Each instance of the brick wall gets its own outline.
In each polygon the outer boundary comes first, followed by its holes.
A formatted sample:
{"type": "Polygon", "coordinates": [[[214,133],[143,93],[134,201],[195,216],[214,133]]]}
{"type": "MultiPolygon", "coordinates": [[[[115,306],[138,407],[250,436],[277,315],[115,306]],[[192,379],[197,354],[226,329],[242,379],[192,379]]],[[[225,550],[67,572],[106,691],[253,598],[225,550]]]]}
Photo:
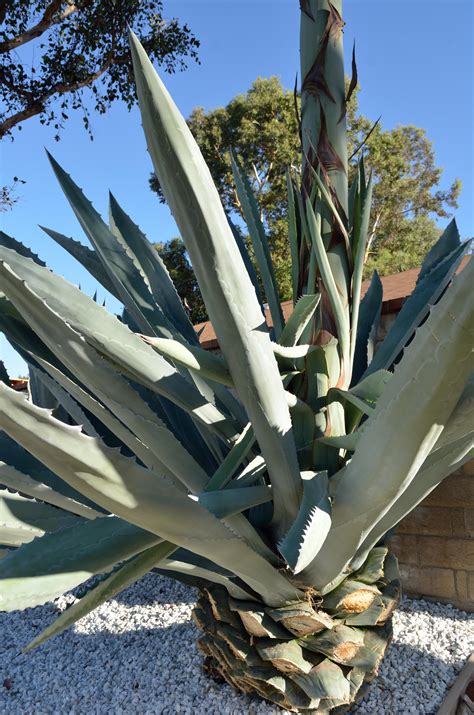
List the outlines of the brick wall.
{"type": "Polygon", "coordinates": [[[446,479],[409,515],[400,524],[390,542],[390,546],[398,557],[404,590],[408,594],[424,596],[453,603],[457,607],[474,612],[474,460],[464,465],[460,470],[446,479]]]}
{"type": "MultiPolygon", "coordinates": [[[[409,515],[401,522],[390,542],[391,548],[398,557],[404,590],[408,594],[423,596],[453,603],[457,607],[474,612],[474,459],[445,480],[409,515]]],[[[382,316],[377,338],[378,345],[393,325],[396,314],[389,313],[382,316]]]]}

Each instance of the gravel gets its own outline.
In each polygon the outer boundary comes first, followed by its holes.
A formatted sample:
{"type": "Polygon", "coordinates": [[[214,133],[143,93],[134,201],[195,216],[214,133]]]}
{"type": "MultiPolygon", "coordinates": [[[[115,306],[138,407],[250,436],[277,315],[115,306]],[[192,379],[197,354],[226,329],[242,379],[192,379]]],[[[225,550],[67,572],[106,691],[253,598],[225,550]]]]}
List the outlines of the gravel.
{"type": "MultiPolygon", "coordinates": [[[[169,579],[149,574],[127,590],[83,619],[73,628],[27,655],[18,655],[20,648],[26,644],[75,598],[70,594],[44,606],[26,611],[0,615],[0,714],[64,715],[104,713],[148,715],[176,713],[183,715],[277,715],[285,711],[238,693],[226,685],[219,685],[207,678],[201,670],[201,657],[195,645],[198,632],[190,617],[196,592],[169,579]]],[[[376,679],[362,702],[351,711],[360,715],[421,715],[435,713],[446,692],[474,648],[474,627],[472,616],[449,605],[405,598],[394,619],[395,638],[376,679]]]]}

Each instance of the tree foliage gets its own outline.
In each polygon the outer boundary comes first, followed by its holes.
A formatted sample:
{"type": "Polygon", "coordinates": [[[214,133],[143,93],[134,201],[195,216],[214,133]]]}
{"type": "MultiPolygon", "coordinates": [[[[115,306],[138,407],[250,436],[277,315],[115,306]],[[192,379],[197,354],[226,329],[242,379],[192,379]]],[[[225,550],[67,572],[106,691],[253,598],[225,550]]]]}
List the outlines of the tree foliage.
{"type": "Polygon", "coordinates": [[[207,320],[207,313],[198,286],[193,269],[189,260],[183,240],[179,236],[166,243],[155,244],[155,247],[166,266],[177,291],[183,302],[193,324],[207,320]]]}
{"type": "MultiPolygon", "coordinates": [[[[236,96],[225,106],[207,112],[201,107],[195,108],[188,120],[188,124],[200,147],[229,215],[242,217],[242,211],[236,193],[230,164],[229,147],[233,147],[244,165],[257,197],[269,236],[282,299],[290,297],[290,278],[286,220],[286,168],[294,163],[300,152],[300,143],[294,93],[283,88],[277,76],[268,79],[258,78],[247,92],[236,96]]],[[[426,252],[439,236],[439,231],[433,218],[446,218],[450,208],[456,208],[461,182],[456,179],[448,189],[439,188],[442,171],[436,164],[433,148],[424,129],[409,125],[385,130],[380,121],[376,124],[358,112],[358,90],[352,93],[347,109],[349,155],[355,153],[350,162],[350,173],[354,172],[358,158],[364,152],[366,165],[373,172],[375,180],[371,229],[373,236],[366,266],[366,275],[376,268],[382,275],[419,266],[426,252]]],[[[156,177],[151,176],[150,187],[163,199],[156,177]]]]}
{"type": "Polygon", "coordinates": [[[55,0],[0,0],[0,137],[10,134],[15,127],[20,129],[23,121],[39,114],[42,124],[54,124],[57,139],[70,109],[82,109],[85,127],[89,129],[89,113],[83,101],[84,90],[90,90],[93,110],[103,114],[114,101],[121,100],[130,108],[136,101],[126,29],[130,26],[140,38],[152,60],[169,72],[184,69],[189,58],[196,59],[199,43],[186,24],[182,25],[175,19],[165,20],[162,0],[153,0],[145,3],[138,0],[55,0]]]}

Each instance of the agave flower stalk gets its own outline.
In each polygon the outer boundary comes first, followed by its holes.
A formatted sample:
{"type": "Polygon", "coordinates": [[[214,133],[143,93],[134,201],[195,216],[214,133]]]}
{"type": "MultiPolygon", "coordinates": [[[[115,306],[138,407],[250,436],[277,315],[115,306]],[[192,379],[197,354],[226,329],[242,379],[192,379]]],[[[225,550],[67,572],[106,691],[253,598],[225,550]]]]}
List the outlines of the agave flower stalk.
{"type": "Polygon", "coordinates": [[[97,575],[101,578],[85,585],[81,597],[26,647],[27,651],[59,633],[150,570],[169,575],[199,588],[194,617],[203,633],[199,643],[208,667],[241,691],[253,692],[292,711],[345,712],[375,676],[391,635],[391,615],[401,596],[397,563],[385,544],[386,534],[449,474],[473,454],[473,313],[470,299],[474,261],[454,278],[465,250],[453,221],[427,256],[414,291],[376,354],[373,347],[383,295],[377,274],[362,302],[359,298],[373,184],[361,161],[353,186],[348,188],[341,4],[324,0],[301,0],[302,118],[302,171],[298,177],[288,172],[288,234],[293,260],[294,313],[284,321],[265,230],[243,165],[234,153],[230,161],[265,293],[263,297],[241,232],[227,219],[203,158],[185,122],[136,38],[130,36],[142,121],[150,156],[191,258],[221,349],[220,356],[205,352],[157,252],[112,195],[107,225],[71,178],[51,156],[53,170],[92,247],[47,228],[45,232],[75,258],[124,305],[120,319],[49,269],[34,252],[0,232],[0,328],[31,368],[33,401],[26,400],[9,388],[5,369],[0,371],[0,543],[7,553],[0,560],[0,609],[7,611],[45,603],[97,575]],[[266,325],[262,300],[269,304],[273,327],[266,325]]]}

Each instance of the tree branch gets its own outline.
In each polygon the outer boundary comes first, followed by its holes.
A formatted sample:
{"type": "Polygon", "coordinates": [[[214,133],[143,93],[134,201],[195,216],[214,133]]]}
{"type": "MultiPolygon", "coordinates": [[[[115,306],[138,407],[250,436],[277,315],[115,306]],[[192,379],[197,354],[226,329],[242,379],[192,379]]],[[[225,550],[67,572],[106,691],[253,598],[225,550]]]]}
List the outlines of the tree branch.
{"type": "Polygon", "coordinates": [[[7,118],[0,123],[0,138],[6,135],[14,126],[27,119],[37,115],[44,111],[48,99],[55,95],[60,95],[76,91],[91,84],[95,81],[110,68],[114,60],[114,56],[112,51],[110,51],[101,67],[95,72],[88,75],[82,80],[71,84],[61,83],[57,83],[41,96],[37,98],[23,109],[7,118]]]}
{"type": "Polygon", "coordinates": [[[47,30],[54,25],[58,24],[74,13],[85,8],[86,6],[91,4],[92,0],[85,0],[81,3],[75,3],[71,0],[67,0],[68,7],[61,13],[57,14],[64,0],[53,0],[46,8],[42,17],[37,23],[21,34],[0,43],[0,53],[6,53],[19,47],[35,39],[43,34],[47,30]]]}

